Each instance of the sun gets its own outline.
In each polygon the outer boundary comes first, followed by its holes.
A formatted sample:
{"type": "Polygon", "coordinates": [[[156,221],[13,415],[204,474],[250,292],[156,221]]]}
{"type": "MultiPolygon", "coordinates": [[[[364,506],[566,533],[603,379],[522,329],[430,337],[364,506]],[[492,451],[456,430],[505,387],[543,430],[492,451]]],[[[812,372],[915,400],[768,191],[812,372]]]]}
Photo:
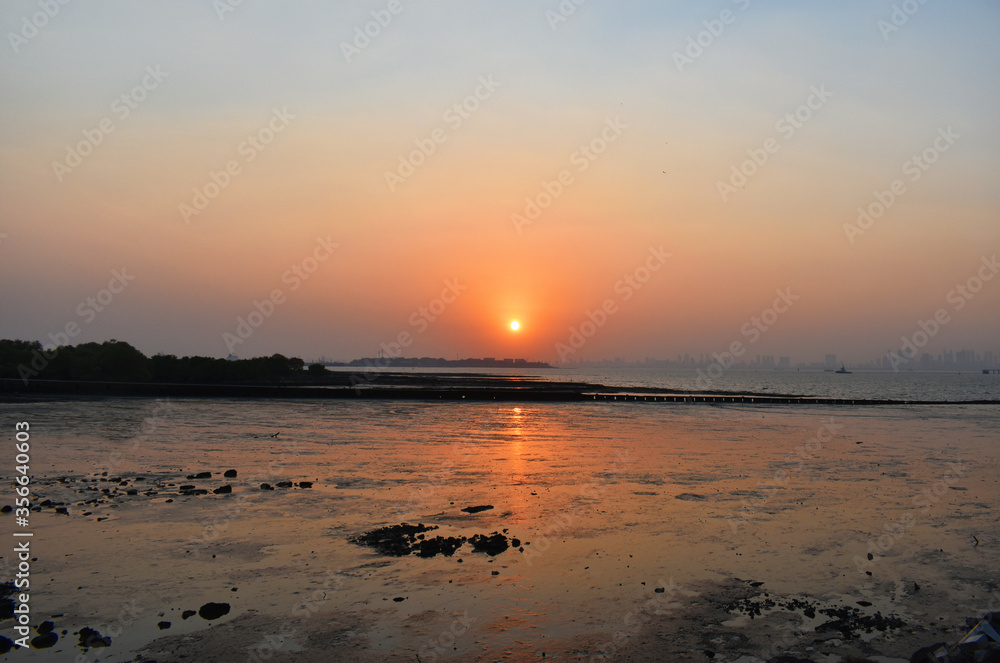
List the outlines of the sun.
{"type": "Polygon", "coordinates": [[[517,332],[520,328],[520,322],[516,320],[510,322],[509,326],[511,330],[517,332]]]}

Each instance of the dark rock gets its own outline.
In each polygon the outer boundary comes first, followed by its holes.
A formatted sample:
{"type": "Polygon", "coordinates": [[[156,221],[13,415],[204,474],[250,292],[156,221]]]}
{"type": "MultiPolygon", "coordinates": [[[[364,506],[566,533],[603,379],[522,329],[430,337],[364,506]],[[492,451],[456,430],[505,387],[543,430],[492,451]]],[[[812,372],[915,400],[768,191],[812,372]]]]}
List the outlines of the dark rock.
{"type": "Polygon", "coordinates": [[[780,655],[770,659],[768,659],[767,663],[815,663],[810,659],[805,659],[789,655],[780,655]]]}
{"type": "Polygon", "coordinates": [[[11,505],[5,505],[1,508],[0,509],[0,513],[9,513],[13,511],[13,509],[11,505]]]}
{"type": "Polygon", "coordinates": [[[193,610],[186,610],[182,612],[182,619],[185,620],[197,614],[197,612],[193,610]]]}
{"type": "Polygon", "coordinates": [[[233,469],[231,469],[224,472],[224,478],[234,478],[238,476],[237,470],[233,469]]]}
{"type": "Polygon", "coordinates": [[[183,492],[184,491],[194,490],[197,487],[194,485],[185,484],[187,485],[183,485],[179,486],[178,490],[183,492]]]}
{"type": "Polygon", "coordinates": [[[298,483],[298,486],[303,489],[309,489],[313,486],[313,482],[309,481],[302,481],[298,483]]]}
{"type": "Polygon", "coordinates": [[[212,491],[215,494],[228,494],[232,493],[232,487],[229,485],[224,485],[212,491]]]}
{"type": "Polygon", "coordinates": [[[51,647],[58,642],[59,636],[55,633],[49,633],[39,635],[31,640],[30,644],[33,649],[46,649],[51,647]]]}
{"type": "Polygon", "coordinates": [[[289,488],[293,487],[293,482],[289,481],[281,481],[283,482],[279,482],[275,485],[279,488],[289,488]]]}
{"type": "Polygon", "coordinates": [[[393,600],[395,602],[401,602],[405,600],[405,597],[394,597],[393,600]]]}
{"type": "Polygon", "coordinates": [[[682,493],[675,496],[675,499],[686,501],[703,501],[707,499],[705,496],[697,494],[691,493],[682,493]]]}
{"type": "Polygon", "coordinates": [[[471,514],[474,514],[495,508],[491,505],[482,505],[480,506],[472,506],[461,509],[461,511],[471,514]]]}
{"type": "Polygon", "coordinates": [[[14,646],[13,641],[8,638],[4,636],[0,636],[0,654],[5,654],[9,652],[14,646]]]}
{"type": "Polygon", "coordinates": [[[55,509],[55,513],[58,514],[65,515],[69,515],[68,513],[68,509],[65,507],[58,507],[55,509]]]}
{"type": "Polygon", "coordinates": [[[259,486],[261,490],[269,491],[274,490],[274,487],[272,486],[268,483],[263,483],[259,486]]]}
{"type": "Polygon", "coordinates": [[[663,593],[665,592],[665,588],[661,587],[658,587],[654,589],[655,594],[656,593],[663,593]]]}
{"type": "Polygon", "coordinates": [[[474,552],[484,552],[490,556],[495,556],[507,550],[509,546],[506,536],[495,531],[492,535],[488,535],[475,534],[469,541],[472,543],[474,552]]]}
{"type": "Polygon", "coordinates": [[[419,540],[412,545],[413,552],[421,557],[432,557],[439,554],[450,557],[466,542],[466,537],[446,537],[438,536],[433,538],[419,540]]]}
{"type": "MultiPolygon", "coordinates": [[[[369,531],[359,536],[349,538],[349,542],[374,548],[381,554],[392,556],[404,556],[412,553],[417,540],[416,535],[425,532],[435,530],[437,526],[411,525],[403,522],[403,524],[384,527],[369,531]]],[[[424,545],[427,541],[421,541],[419,545],[424,545]]]]}
{"type": "Polygon", "coordinates": [[[50,633],[54,630],[54,623],[51,621],[44,621],[36,628],[36,632],[40,635],[44,635],[50,633]]]}
{"type": "Polygon", "coordinates": [[[161,621],[159,622],[158,622],[157,626],[159,630],[165,630],[170,628],[171,626],[171,622],[167,621],[161,621]]]}
{"type": "Polygon", "coordinates": [[[521,541],[517,538],[512,538],[511,541],[511,547],[516,548],[520,548],[521,546],[521,541]]]}
{"type": "Polygon", "coordinates": [[[111,646],[111,638],[103,636],[97,631],[88,627],[84,627],[79,632],[79,641],[78,646],[85,648],[98,648],[111,646]]]}
{"type": "Polygon", "coordinates": [[[48,499],[46,499],[39,503],[38,506],[43,507],[50,507],[54,505],[52,501],[48,499]]]}
{"type": "Polygon", "coordinates": [[[134,495],[138,495],[138,490],[136,489],[130,489],[126,491],[126,494],[131,496],[134,495]]]}
{"type": "Polygon", "coordinates": [[[212,620],[217,619],[229,613],[230,611],[230,604],[226,603],[220,603],[210,602],[203,605],[199,610],[198,615],[206,620],[212,620]]]}
{"type": "Polygon", "coordinates": [[[212,477],[212,473],[207,471],[206,472],[202,472],[198,473],[193,476],[194,479],[209,479],[212,477]]]}

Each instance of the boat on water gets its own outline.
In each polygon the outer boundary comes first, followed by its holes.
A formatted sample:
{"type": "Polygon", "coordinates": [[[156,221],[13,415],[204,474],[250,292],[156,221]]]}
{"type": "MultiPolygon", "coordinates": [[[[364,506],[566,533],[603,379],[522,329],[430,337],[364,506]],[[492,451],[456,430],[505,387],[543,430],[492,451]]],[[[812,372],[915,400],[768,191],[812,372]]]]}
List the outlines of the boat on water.
{"type": "Polygon", "coordinates": [[[853,372],[846,370],[846,366],[842,364],[841,368],[835,371],[835,373],[840,374],[850,374],[853,372]]]}

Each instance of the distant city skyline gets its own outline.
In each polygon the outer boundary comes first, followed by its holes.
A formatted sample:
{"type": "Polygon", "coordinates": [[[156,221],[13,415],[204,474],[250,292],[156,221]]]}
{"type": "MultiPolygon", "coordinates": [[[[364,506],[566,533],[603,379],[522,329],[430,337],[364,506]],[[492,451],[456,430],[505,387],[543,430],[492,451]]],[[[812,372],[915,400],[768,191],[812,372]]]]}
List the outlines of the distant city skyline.
{"type": "MultiPolygon", "coordinates": [[[[751,358],[742,358],[726,364],[725,368],[744,368],[768,370],[791,370],[795,369],[830,370],[845,366],[858,369],[899,370],[954,370],[971,371],[985,369],[1000,369],[1000,351],[946,350],[938,354],[922,353],[911,359],[900,361],[900,357],[893,359],[888,351],[884,356],[853,361],[831,353],[824,354],[822,361],[801,360],[791,356],[757,355],[751,358]]],[[[675,359],[644,357],[640,359],[629,359],[618,356],[612,358],[571,360],[563,364],[553,363],[553,367],[580,366],[609,366],[624,365],[634,367],[659,366],[673,368],[689,368],[710,366],[721,361],[711,353],[700,353],[696,356],[689,353],[677,354],[675,359]]],[[[428,355],[400,355],[398,359],[411,360],[419,359],[476,360],[506,362],[515,367],[541,360],[529,357],[440,357],[428,355]]],[[[333,364],[349,364],[371,359],[376,364],[380,361],[380,357],[336,358],[319,355],[306,361],[333,364]]]]}

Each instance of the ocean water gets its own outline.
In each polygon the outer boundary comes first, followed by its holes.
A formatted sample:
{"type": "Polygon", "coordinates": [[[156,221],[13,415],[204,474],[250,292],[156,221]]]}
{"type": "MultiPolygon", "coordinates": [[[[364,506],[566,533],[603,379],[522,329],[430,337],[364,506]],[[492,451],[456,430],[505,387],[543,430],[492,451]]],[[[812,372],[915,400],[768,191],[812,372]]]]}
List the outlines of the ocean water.
{"type": "MultiPolygon", "coordinates": [[[[995,570],[1000,559],[999,408],[991,405],[899,406],[775,406],[644,403],[512,403],[107,399],[0,403],[0,425],[11,440],[15,421],[31,422],[34,501],[56,503],[33,514],[33,625],[50,618],[63,636],[51,650],[10,653],[19,660],[72,660],[83,653],[73,633],[86,626],[114,636],[111,648],[87,651],[84,660],[133,662],[138,654],[160,661],[446,661],[706,660],[706,648],[720,661],[790,652],[826,663],[849,653],[907,658],[918,646],[961,637],[965,618],[1000,608],[995,570]],[[349,541],[372,528],[420,522],[447,536],[501,533],[523,544],[491,557],[464,546],[453,557],[388,557],[349,541]],[[730,606],[738,600],[763,600],[767,598],[895,616],[908,626],[849,638],[816,634],[829,617],[800,610],[766,610],[754,620],[730,606]],[[181,615],[208,602],[226,602],[232,611],[217,621],[181,615]],[[210,491],[203,495],[183,494],[182,484],[210,491]],[[461,510],[472,505],[493,507],[474,515],[461,510]],[[260,490],[287,480],[293,487],[260,490]]],[[[760,384],[749,374],[740,379],[787,392],[791,381],[760,384]]],[[[12,554],[4,550],[0,564],[12,570],[12,554]]],[[[565,374],[568,379],[615,378],[565,374]]],[[[13,467],[0,473],[9,486],[13,467]]]]}
{"type": "Polygon", "coordinates": [[[565,368],[541,369],[392,369],[398,372],[484,373],[494,375],[525,375],[547,380],[588,382],[620,387],[633,386],[695,392],[733,392],[795,395],[833,398],[944,401],[1000,400],[1000,374],[984,374],[980,372],[854,371],[850,374],[820,371],[772,370],[717,370],[710,374],[704,368],[699,370],[647,368],[597,369],[565,368]]]}

